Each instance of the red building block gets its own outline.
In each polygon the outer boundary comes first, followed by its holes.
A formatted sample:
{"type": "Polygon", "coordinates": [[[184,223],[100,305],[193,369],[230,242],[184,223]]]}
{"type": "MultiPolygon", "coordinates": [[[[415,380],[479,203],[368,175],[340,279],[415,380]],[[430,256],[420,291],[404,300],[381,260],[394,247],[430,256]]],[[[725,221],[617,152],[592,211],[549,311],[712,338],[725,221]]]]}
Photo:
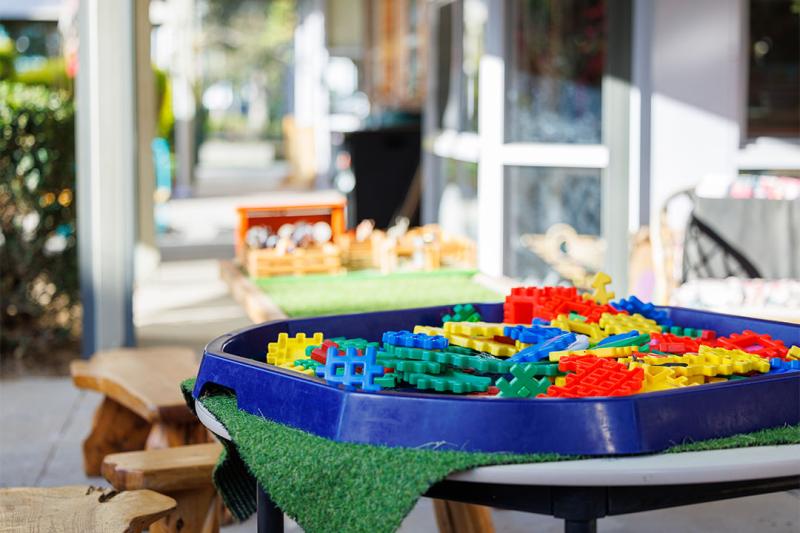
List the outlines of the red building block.
{"type": "Polygon", "coordinates": [[[660,334],[654,333],[651,335],[650,348],[654,350],[676,354],[697,353],[700,345],[705,345],[714,347],[718,346],[714,337],[706,334],[706,338],[695,338],[667,333],[660,334]]]}
{"type": "Polygon", "coordinates": [[[567,375],[565,386],[552,386],[548,388],[547,396],[565,398],[616,396],[624,396],[637,393],[642,389],[644,378],[644,370],[640,368],[629,370],[624,365],[605,359],[599,359],[583,367],[583,362],[578,363],[581,367],[577,373],[567,375]]]}
{"type": "Polygon", "coordinates": [[[590,322],[597,322],[603,313],[620,314],[618,313],[628,314],[623,310],[618,310],[609,305],[599,305],[592,300],[583,298],[574,287],[521,287],[512,289],[511,294],[506,297],[504,308],[504,323],[513,323],[528,324],[535,318],[551,320],[562,314],[568,315],[572,312],[582,315],[590,322]]]}
{"type": "Polygon", "coordinates": [[[719,337],[717,340],[717,346],[729,349],[738,349],[749,353],[756,354],[767,359],[776,358],[785,359],[787,355],[788,349],[781,340],[773,339],[770,335],[764,334],[758,334],[750,330],[746,330],[739,334],[732,334],[727,337],[719,337]]]}
{"type": "Polygon", "coordinates": [[[336,342],[329,340],[324,340],[321,346],[316,348],[311,351],[310,358],[325,365],[327,358],[328,349],[332,347],[339,348],[339,346],[336,342]]]}

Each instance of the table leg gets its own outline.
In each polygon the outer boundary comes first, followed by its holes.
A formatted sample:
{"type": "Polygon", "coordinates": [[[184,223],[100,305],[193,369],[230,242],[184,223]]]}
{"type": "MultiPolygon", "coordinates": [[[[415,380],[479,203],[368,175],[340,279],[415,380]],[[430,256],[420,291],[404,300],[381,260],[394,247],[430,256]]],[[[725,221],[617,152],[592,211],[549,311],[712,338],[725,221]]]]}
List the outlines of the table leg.
{"type": "Polygon", "coordinates": [[[257,483],[257,529],[258,533],[283,533],[283,526],[284,520],[283,513],[279,507],[275,504],[261,486],[257,483]]]}
{"type": "Polygon", "coordinates": [[[565,530],[564,528],[565,533],[596,533],[597,529],[597,523],[596,519],[584,520],[576,520],[564,519],[565,530]]]}

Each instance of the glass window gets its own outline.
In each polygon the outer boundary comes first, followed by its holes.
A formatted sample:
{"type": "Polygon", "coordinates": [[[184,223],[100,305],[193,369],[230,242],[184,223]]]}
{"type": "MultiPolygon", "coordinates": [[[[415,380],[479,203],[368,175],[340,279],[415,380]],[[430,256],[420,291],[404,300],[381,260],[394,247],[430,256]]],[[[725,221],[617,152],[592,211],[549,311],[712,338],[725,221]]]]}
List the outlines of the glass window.
{"type": "Polygon", "coordinates": [[[505,262],[507,274],[537,284],[554,284],[565,279],[579,286],[585,286],[587,278],[602,267],[605,244],[601,238],[601,174],[599,169],[581,169],[526,167],[506,167],[505,174],[506,183],[505,262]]]}
{"type": "Polygon", "coordinates": [[[477,190],[478,172],[477,163],[464,162],[445,158],[437,158],[440,170],[440,178],[443,184],[442,194],[439,203],[439,213],[438,220],[443,229],[452,233],[463,235],[477,240],[478,222],[478,201],[477,190]]]}
{"type": "Polygon", "coordinates": [[[605,30],[605,2],[601,0],[516,0],[511,4],[509,23],[511,30],[509,49],[506,113],[506,139],[510,142],[543,142],[597,144],[601,143],[601,89],[606,41],[605,30]]]}
{"type": "Polygon", "coordinates": [[[800,14],[797,2],[792,0],[750,0],[750,50],[748,104],[748,136],[752,138],[761,136],[800,137],[800,14]]]}
{"type": "Polygon", "coordinates": [[[486,23],[488,16],[486,4],[480,0],[464,0],[463,9],[463,51],[461,87],[462,93],[462,118],[460,130],[474,132],[478,132],[478,95],[480,59],[484,49],[484,39],[486,23]]]}

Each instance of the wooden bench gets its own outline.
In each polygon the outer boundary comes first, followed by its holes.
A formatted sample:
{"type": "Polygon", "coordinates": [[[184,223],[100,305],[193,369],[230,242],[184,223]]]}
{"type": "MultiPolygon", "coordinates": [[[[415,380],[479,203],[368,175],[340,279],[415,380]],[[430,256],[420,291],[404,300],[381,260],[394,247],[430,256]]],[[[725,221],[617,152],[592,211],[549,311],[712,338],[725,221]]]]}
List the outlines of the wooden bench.
{"type": "Polygon", "coordinates": [[[94,390],[106,395],[95,413],[92,430],[83,445],[85,473],[89,476],[99,476],[102,460],[108,454],[116,452],[169,447],[210,441],[209,435],[186,405],[179,386],[182,381],[196,375],[198,364],[194,351],[181,347],[159,347],[153,348],[121,349],[99,352],[90,359],[72,361],[70,369],[74,384],[79,388],[94,390]]]}
{"type": "Polygon", "coordinates": [[[15,532],[81,533],[88,532],[107,533],[140,532],[158,520],[168,515],[177,506],[174,499],[150,490],[139,490],[121,493],[114,490],[87,486],[67,486],[46,488],[12,488],[0,489],[0,532],[15,532]]]}
{"type": "Polygon", "coordinates": [[[209,443],[170,448],[112,454],[106,457],[102,466],[102,474],[116,489],[123,491],[149,489],[171,496],[177,503],[176,511],[150,526],[150,531],[156,533],[174,532],[189,533],[215,533],[219,532],[221,504],[212,483],[212,472],[222,450],[220,443],[209,443]]]}

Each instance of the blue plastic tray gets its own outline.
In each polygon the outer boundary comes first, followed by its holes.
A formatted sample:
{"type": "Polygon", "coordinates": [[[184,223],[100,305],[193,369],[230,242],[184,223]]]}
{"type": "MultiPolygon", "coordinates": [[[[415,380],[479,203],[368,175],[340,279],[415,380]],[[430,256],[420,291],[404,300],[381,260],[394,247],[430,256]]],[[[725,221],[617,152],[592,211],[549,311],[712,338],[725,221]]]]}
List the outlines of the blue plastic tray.
{"type": "MultiPolygon", "coordinates": [[[[276,339],[279,333],[321,332],[327,337],[341,336],[374,339],[385,330],[411,329],[415,324],[438,325],[447,306],[405,310],[278,321],[250,327],[215,339],[206,347],[194,391],[196,399],[211,384],[233,390],[240,409],[332,440],[391,446],[516,453],[552,452],[565,454],[606,455],[656,452],[681,442],[727,436],[787,424],[800,424],[800,372],[762,376],[725,383],[613,398],[551,399],[521,400],[386,391],[379,393],[349,392],[329,386],[322,381],[263,363],[268,342],[276,339]]],[[[748,329],[783,340],[787,346],[800,345],[800,326],[679,308],[667,308],[676,325],[715,330],[720,336],[748,329]]],[[[502,304],[475,304],[486,321],[502,322],[502,304]]]]}

